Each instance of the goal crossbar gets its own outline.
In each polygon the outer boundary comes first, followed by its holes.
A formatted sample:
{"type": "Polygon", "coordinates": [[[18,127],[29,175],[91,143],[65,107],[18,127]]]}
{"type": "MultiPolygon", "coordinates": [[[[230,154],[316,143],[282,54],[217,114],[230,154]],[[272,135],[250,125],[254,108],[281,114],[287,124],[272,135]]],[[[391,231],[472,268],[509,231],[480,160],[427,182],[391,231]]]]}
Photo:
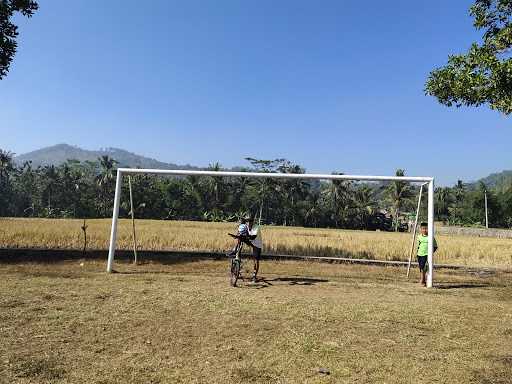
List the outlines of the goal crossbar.
{"type": "Polygon", "coordinates": [[[107,265],[107,272],[112,272],[116,246],[117,226],[121,193],[122,179],[123,175],[147,174],[177,176],[196,176],[229,177],[264,178],[283,179],[331,180],[381,181],[396,181],[428,183],[428,265],[427,286],[432,288],[433,282],[433,248],[434,226],[434,177],[386,176],[364,175],[328,174],[308,174],[257,172],[212,171],[202,170],[176,170],[154,169],[124,168],[118,168],[117,173],[110,241],[107,265]]]}

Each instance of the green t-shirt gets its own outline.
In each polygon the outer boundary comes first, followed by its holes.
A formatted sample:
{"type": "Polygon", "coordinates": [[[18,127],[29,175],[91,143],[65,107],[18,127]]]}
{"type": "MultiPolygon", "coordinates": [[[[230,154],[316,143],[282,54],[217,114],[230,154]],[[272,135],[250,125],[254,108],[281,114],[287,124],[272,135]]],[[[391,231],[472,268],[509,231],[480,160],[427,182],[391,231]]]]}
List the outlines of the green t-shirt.
{"type": "MultiPolygon", "coordinates": [[[[420,234],[418,237],[418,241],[417,254],[419,256],[428,256],[428,235],[424,236],[420,234]]],[[[433,243],[434,247],[434,251],[437,247],[437,243],[434,237],[433,243]]]]}

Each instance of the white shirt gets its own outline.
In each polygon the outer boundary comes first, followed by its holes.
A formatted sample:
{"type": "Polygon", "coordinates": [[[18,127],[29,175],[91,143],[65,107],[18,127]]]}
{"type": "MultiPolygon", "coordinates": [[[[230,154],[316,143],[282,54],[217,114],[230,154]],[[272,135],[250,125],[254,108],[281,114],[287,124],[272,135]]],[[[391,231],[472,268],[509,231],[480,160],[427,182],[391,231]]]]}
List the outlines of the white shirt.
{"type": "Polygon", "coordinates": [[[248,233],[252,236],[256,236],[257,237],[253,240],[251,240],[251,244],[255,247],[261,249],[262,249],[262,239],[261,232],[258,225],[257,225],[252,228],[252,230],[248,233]]]}

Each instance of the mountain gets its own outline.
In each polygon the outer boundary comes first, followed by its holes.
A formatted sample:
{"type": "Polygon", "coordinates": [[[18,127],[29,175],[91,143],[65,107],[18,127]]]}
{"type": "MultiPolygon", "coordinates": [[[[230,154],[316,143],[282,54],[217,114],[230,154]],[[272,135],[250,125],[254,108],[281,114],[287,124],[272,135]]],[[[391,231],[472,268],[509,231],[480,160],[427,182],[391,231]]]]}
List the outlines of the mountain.
{"type": "Polygon", "coordinates": [[[505,170],[498,173],[493,173],[488,176],[478,180],[475,184],[482,182],[488,187],[494,189],[500,190],[504,190],[512,186],[512,170],[505,170]]]}
{"type": "MultiPolygon", "coordinates": [[[[33,166],[48,165],[58,165],[72,159],[82,161],[95,161],[100,157],[106,155],[115,159],[120,167],[133,167],[157,169],[183,169],[198,170],[202,168],[190,165],[180,165],[172,163],[166,163],[117,148],[109,148],[97,150],[87,150],[66,144],[58,144],[53,146],[47,147],[14,157],[16,163],[20,165],[27,161],[32,161],[33,166]]],[[[467,184],[469,188],[476,188],[481,181],[489,188],[496,189],[499,191],[505,190],[512,185],[512,170],[505,170],[498,173],[494,173],[476,181],[467,184]]],[[[241,167],[235,167],[230,170],[236,171],[241,170],[241,167]]]]}
{"type": "Polygon", "coordinates": [[[96,151],[92,150],[87,150],[66,144],[58,144],[53,146],[47,147],[14,157],[16,164],[22,164],[27,161],[32,161],[33,166],[54,165],[59,165],[69,160],[90,161],[96,161],[99,157],[107,155],[117,161],[119,167],[133,167],[159,169],[201,169],[190,165],[181,165],[162,162],[157,160],[132,153],[122,149],[112,148],[101,149],[96,151]]]}

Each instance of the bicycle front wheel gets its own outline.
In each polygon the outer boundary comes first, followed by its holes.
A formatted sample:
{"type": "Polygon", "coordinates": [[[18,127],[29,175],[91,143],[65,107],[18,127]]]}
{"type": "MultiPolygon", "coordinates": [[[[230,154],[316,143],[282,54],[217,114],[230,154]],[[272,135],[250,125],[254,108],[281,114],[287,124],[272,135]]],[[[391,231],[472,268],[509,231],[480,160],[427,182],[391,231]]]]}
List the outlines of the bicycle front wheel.
{"type": "Polygon", "coordinates": [[[234,287],[235,287],[240,275],[240,269],[241,265],[239,259],[235,258],[231,260],[230,275],[230,285],[234,287]]]}

